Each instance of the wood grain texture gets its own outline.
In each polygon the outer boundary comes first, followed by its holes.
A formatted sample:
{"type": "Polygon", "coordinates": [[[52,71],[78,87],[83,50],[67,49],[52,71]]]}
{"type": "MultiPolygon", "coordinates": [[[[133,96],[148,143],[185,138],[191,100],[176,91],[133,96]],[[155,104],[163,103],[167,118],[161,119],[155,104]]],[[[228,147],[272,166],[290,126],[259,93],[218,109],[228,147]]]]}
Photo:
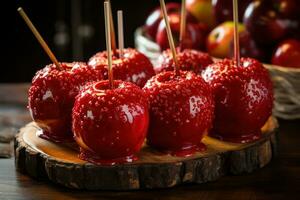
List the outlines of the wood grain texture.
{"type": "Polygon", "coordinates": [[[13,103],[17,104],[26,105],[28,101],[27,98],[28,90],[30,86],[30,83],[1,83],[0,86],[0,94],[1,98],[0,99],[0,103],[6,103],[13,104],[13,103]]]}
{"type": "Polygon", "coordinates": [[[187,158],[177,157],[161,154],[149,147],[145,146],[139,154],[139,160],[133,163],[129,164],[110,166],[97,166],[78,159],[77,154],[77,149],[72,144],[64,145],[59,145],[43,140],[36,136],[38,129],[34,123],[30,123],[20,131],[15,140],[15,163],[18,170],[31,176],[38,179],[46,179],[67,187],[72,188],[94,190],[102,189],[109,190],[126,190],[150,188],[164,188],[186,183],[203,183],[216,180],[226,174],[237,174],[248,173],[265,166],[272,158],[276,154],[277,144],[276,136],[277,128],[277,122],[275,118],[270,118],[262,130],[263,136],[261,140],[248,144],[236,144],[223,142],[206,136],[203,141],[207,146],[207,152],[199,153],[187,158]]]}

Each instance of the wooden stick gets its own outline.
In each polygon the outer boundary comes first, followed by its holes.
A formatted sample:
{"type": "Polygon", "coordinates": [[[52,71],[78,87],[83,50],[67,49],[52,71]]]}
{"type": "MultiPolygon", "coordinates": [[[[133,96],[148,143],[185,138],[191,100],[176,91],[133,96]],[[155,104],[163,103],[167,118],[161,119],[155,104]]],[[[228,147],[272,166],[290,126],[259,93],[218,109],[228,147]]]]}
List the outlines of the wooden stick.
{"type": "Polygon", "coordinates": [[[236,62],[236,65],[239,66],[240,66],[240,54],[239,41],[239,37],[238,22],[239,24],[238,17],[238,4],[237,0],[233,0],[233,13],[234,29],[234,58],[236,62]]]}
{"type": "Polygon", "coordinates": [[[160,0],[161,9],[163,14],[164,20],[166,25],[166,29],[168,38],[169,44],[172,54],[175,65],[175,74],[178,75],[179,75],[179,67],[177,59],[176,50],[174,43],[174,42],[170,26],[168,19],[168,17],[164,0],[160,0]]]}
{"type": "Polygon", "coordinates": [[[122,58],[123,58],[124,43],[124,39],[123,24],[123,12],[122,10],[118,10],[117,12],[118,20],[118,39],[119,53],[119,57],[122,58]]]}
{"type": "Polygon", "coordinates": [[[108,77],[111,90],[112,89],[114,88],[113,79],[112,62],[112,58],[111,41],[111,27],[110,23],[111,23],[110,19],[110,15],[109,8],[110,10],[109,4],[110,3],[106,1],[104,2],[105,24],[106,42],[107,53],[108,67],[108,77]]]}
{"type": "Polygon", "coordinates": [[[185,37],[186,31],[186,1],[184,0],[182,0],[181,11],[181,16],[180,20],[181,18],[180,25],[180,45],[182,45],[182,43],[185,37]]]}
{"type": "Polygon", "coordinates": [[[111,23],[110,24],[111,34],[110,38],[111,36],[111,42],[112,48],[115,53],[116,49],[116,40],[115,35],[114,22],[112,12],[111,4],[110,0],[105,0],[108,2],[109,6],[109,15],[111,23]]]}
{"type": "Polygon", "coordinates": [[[17,10],[28,26],[40,44],[51,60],[56,66],[59,70],[62,70],[62,68],[52,51],[51,51],[49,47],[40,34],[35,27],[31,21],[28,17],[24,10],[20,7],[17,10]]]}

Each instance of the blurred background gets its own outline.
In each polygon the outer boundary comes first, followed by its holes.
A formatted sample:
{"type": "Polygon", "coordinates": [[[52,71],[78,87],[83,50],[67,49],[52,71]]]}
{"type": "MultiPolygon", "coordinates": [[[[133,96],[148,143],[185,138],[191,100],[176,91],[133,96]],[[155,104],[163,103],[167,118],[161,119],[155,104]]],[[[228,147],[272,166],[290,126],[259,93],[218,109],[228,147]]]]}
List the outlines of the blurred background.
{"type": "MultiPolygon", "coordinates": [[[[50,62],[50,61],[22,19],[17,12],[17,7],[22,6],[28,15],[57,57],[61,61],[85,61],[98,51],[103,50],[105,46],[104,17],[103,8],[103,0],[45,0],[41,1],[31,0],[17,0],[15,9],[16,25],[15,24],[16,35],[14,39],[17,45],[14,50],[15,58],[15,65],[11,65],[5,74],[1,74],[1,82],[30,82],[35,72],[43,67],[50,62]]],[[[134,0],[112,0],[112,7],[114,15],[115,25],[116,27],[116,14],[117,10],[122,9],[124,18],[124,28],[125,46],[130,47],[134,47],[134,32],[137,27],[142,25],[150,12],[159,4],[159,0],[132,1],[134,0]]],[[[176,0],[172,2],[181,2],[176,0]]]]}

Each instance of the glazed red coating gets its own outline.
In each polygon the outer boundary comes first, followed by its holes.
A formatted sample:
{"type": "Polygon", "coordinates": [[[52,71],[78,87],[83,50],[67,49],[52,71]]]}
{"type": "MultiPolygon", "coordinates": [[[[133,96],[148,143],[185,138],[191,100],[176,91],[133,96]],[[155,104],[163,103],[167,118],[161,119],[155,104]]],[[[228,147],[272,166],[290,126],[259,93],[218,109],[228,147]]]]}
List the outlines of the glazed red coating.
{"type": "Polygon", "coordinates": [[[201,140],[205,134],[211,127],[213,117],[214,105],[212,93],[208,84],[199,76],[192,72],[184,71],[180,71],[180,76],[176,77],[173,71],[169,71],[160,73],[150,79],[143,89],[148,96],[150,104],[150,121],[151,121],[147,139],[148,144],[160,150],[170,152],[176,155],[186,156],[191,154],[194,152],[182,153],[180,152],[182,151],[188,152],[185,150],[194,149],[201,144],[201,140]]]}
{"type": "MultiPolygon", "coordinates": [[[[177,55],[178,63],[180,67],[181,70],[188,71],[192,71],[197,74],[201,74],[201,73],[208,65],[213,63],[213,61],[209,54],[200,51],[189,49],[185,49],[181,51],[177,47],[177,55]]],[[[154,67],[155,73],[159,73],[163,71],[173,71],[175,66],[171,51],[172,50],[168,49],[164,51],[163,51],[158,60],[158,64],[154,67]]]]}
{"type": "MultiPolygon", "coordinates": [[[[113,56],[113,75],[115,80],[120,80],[132,82],[139,86],[139,87],[143,87],[147,80],[155,74],[153,68],[152,64],[146,56],[134,49],[126,48],[124,51],[124,58],[118,58],[119,50],[116,51],[113,56]]],[[[106,80],[108,76],[107,71],[107,52],[103,51],[96,54],[89,60],[88,64],[95,69],[99,70],[106,80]]]]}
{"type": "Polygon", "coordinates": [[[212,129],[210,134],[227,141],[244,143],[245,142],[250,142],[257,139],[262,135],[260,130],[272,113],[273,99],[273,90],[272,83],[267,70],[263,67],[261,63],[254,59],[248,58],[241,58],[241,66],[236,67],[234,60],[225,59],[208,66],[205,71],[203,71],[202,76],[210,85],[212,87],[215,98],[215,118],[212,129]]]}
{"type": "Polygon", "coordinates": [[[28,107],[33,119],[42,129],[42,133],[40,136],[55,142],[73,141],[73,135],[71,129],[71,113],[75,97],[79,91],[87,82],[100,79],[101,75],[96,72],[84,63],[74,62],[72,63],[61,63],[63,70],[58,70],[53,63],[47,66],[37,72],[32,81],[32,84],[29,90],[29,95],[28,100],[29,104],[28,107]]]}
{"type": "Polygon", "coordinates": [[[109,82],[105,80],[90,85],[77,96],[72,115],[73,121],[73,130],[75,140],[81,148],[80,158],[98,164],[111,164],[127,162],[131,162],[134,158],[134,154],[140,150],[146,136],[149,122],[149,115],[147,98],[143,91],[133,83],[121,81],[114,81],[115,89],[109,89],[109,82]]]}

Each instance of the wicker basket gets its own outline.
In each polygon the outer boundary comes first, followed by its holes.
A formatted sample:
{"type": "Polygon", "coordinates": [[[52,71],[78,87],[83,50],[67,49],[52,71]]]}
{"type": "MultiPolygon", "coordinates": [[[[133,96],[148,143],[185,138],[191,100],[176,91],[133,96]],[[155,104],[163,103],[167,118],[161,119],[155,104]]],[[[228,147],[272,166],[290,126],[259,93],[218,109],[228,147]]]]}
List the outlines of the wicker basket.
{"type": "MultiPolygon", "coordinates": [[[[285,119],[300,119],[300,69],[289,68],[271,65],[269,64],[263,64],[269,71],[273,80],[275,95],[274,109],[273,112],[277,117],[285,119]]],[[[157,64],[157,60],[161,52],[159,46],[155,43],[147,38],[144,33],[141,27],[135,31],[135,45],[138,51],[139,51],[146,55],[151,61],[155,65],[157,64]]]]}

